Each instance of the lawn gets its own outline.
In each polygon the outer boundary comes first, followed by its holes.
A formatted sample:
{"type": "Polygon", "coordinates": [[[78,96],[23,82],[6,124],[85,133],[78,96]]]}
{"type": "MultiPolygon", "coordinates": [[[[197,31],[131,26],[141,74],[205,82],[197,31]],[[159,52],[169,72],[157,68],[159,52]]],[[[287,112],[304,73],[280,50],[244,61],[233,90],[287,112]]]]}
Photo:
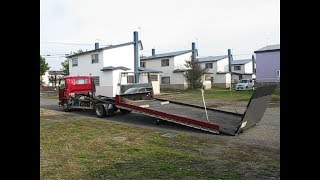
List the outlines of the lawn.
{"type": "Polygon", "coordinates": [[[171,138],[162,136],[167,133],[172,133],[172,131],[159,129],[142,128],[136,126],[110,122],[105,119],[88,118],[67,113],[41,109],[40,118],[40,173],[41,179],[173,179],[253,179],[280,178],[280,173],[279,162],[280,156],[277,150],[271,150],[266,147],[260,148],[248,145],[234,144],[230,144],[220,138],[197,137],[181,132],[173,132],[176,136],[171,138]]]}
{"type": "MultiPolygon", "coordinates": [[[[252,95],[254,91],[251,90],[247,91],[235,91],[234,89],[230,90],[225,88],[211,88],[213,89],[205,90],[204,93],[206,99],[228,100],[231,101],[249,101],[249,100],[252,95]]],[[[165,94],[178,95],[182,95],[182,96],[179,96],[174,97],[170,100],[181,100],[182,97],[184,101],[185,100],[187,101],[198,100],[202,100],[201,90],[199,89],[188,89],[186,90],[162,90],[161,93],[165,94]],[[188,96],[183,96],[184,94],[188,96]]],[[[280,88],[276,88],[276,89],[273,95],[272,100],[280,100],[280,88]]]]}

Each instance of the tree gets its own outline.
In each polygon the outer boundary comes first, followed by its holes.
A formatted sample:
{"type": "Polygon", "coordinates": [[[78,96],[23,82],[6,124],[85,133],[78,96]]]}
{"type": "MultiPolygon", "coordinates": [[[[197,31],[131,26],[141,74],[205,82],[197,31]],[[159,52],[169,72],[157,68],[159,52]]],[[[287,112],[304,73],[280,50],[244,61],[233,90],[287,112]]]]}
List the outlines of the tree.
{"type": "Polygon", "coordinates": [[[56,74],[54,75],[49,76],[49,83],[52,83],[52,87],[56,87],[57,81],[58,81],[57,76],[56,74]]]}
{"type": "MultiPolygon", "coordinates": [[[[59,69],[61,70],[66,74],[64,75],[69,75],[69,61],[67,58],[65,61],[61,62],[62,68],[59,69]]],[[[82,51],[84,50],[80,49],[75,52],[70,52],[69,56],[70,54],[70,56],[73,55],[79,54],[84,52],[82,51]]]]}
{"type": "Polygon", "coordinates": [[[70,55],[74,55],[79,54],[85,52],[81,49],[79,49],[75,52],[70,52],[70,55]]]}
{"type": "Polygon", "coordinates": [[[186,62],[185,66],[191,69],[184,74],[183,74],[186,79],[187,82],[190,88],[191,87],[192,89],[201,88],[202,86],[202,77],[207,71],[207,69],[201,68],[201,67],[198,61],[193,59],[192,57],[190,61],[186,60],[186,62]]]}
{"type": "Polygon", "coordinates": [[[40,76],[44,75],[46,71],[50,69],[50,68],[46,62],[45,58],[43,58],[40,54],[40,76]]]}
{"type": "Polygon", "coordinates": [[[64,75],[69,75],[69,61],[67,58],[65,61],[61,62],[62,68],[59,70],[61,70],[66,74],[64,75]]]}

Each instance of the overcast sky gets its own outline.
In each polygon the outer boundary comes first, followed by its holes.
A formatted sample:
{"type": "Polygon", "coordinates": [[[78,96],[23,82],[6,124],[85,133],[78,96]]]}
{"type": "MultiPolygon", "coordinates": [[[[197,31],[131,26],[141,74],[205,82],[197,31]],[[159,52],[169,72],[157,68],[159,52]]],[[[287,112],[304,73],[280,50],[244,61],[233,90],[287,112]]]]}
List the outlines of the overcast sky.
{"type": "Polygon", "coordinates": [[[144,49],[142,54],[147,56],[151,54],[151,49],[155,48],[157,53],[163,53],[191,49],[191,43],[196,41],[196,46],[200,57],[206,56],[227,55],[227,49],[231,48],[235,59],[250,58],[254,51],[267,45],[276,44],[280,44],[280,0],[184,0],[40,0],[40,54],[49,56],[44,56],[51,67],[51,70],[58,70],[61,68],[60,63],[65,59],[62,55],[78,49],[86,50],[90,50],[94,49],[94,43],[99,42],[101,47],[110,44],[117,44],[133,41],[133,31],[139,31],[139,40],[142,40],[144,49]]]}

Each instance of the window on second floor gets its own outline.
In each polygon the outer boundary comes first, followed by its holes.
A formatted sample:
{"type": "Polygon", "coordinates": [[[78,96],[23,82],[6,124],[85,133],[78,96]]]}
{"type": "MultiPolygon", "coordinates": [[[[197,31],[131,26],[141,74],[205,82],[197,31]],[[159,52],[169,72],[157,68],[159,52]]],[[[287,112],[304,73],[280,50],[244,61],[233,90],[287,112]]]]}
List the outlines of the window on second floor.
{"type": "Polygon", "coordinates": [[[234,70],[236,71],[236,70],[240,71],[241,70],[241,66],[234,66],[234,70]]]}
{"type": "Polygon", "coordinates": [[[168,66],[169,66],[169,59],[165,59],[161,60],[161,67],[168,66]]]}
{"type": "Polygon", "coordinates": [[[93,54],[91,55],[92,63],[98,63],[99,61],[98,54],[93,54]]]}
{"type": "Polygon", "coordinates": [[[205,68],[208,69],[212,69],[213,68],[213,64],[211,63],[205,63],[205,68]]]}
{"type": "Polygon", "coordinates": [[[145,69],[146,65],[146,62],[140,62],[140,67],[144,67],[145,69]]]}
{"type": "Polygon", "coordinates": [[[77,58],[73,58],[72,61],[72,67],[78,66],[78,59],[77,58]]]}
{"type": "Polygon", "coordinates": [[[277,70],[276,72],[276,76],[280,78],[280,70],[277,70]]]}

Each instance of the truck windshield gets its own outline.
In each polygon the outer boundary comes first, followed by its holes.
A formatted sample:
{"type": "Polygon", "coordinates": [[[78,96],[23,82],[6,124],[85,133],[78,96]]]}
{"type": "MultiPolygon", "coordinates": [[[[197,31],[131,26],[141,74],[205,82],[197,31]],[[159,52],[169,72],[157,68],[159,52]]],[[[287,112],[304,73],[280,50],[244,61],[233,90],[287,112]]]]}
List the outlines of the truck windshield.
{"type": "Polygon", "coordinates": [[[63,79],[61,80],[60,81],[60,86],[58,87],[62,88],[65,88],[65,80],[63,79]]]}
{"type": "Polygon", "coordinates": [[[240,83],[247,83],[249,81],[247,80],[241,80],[240,83]]]}

